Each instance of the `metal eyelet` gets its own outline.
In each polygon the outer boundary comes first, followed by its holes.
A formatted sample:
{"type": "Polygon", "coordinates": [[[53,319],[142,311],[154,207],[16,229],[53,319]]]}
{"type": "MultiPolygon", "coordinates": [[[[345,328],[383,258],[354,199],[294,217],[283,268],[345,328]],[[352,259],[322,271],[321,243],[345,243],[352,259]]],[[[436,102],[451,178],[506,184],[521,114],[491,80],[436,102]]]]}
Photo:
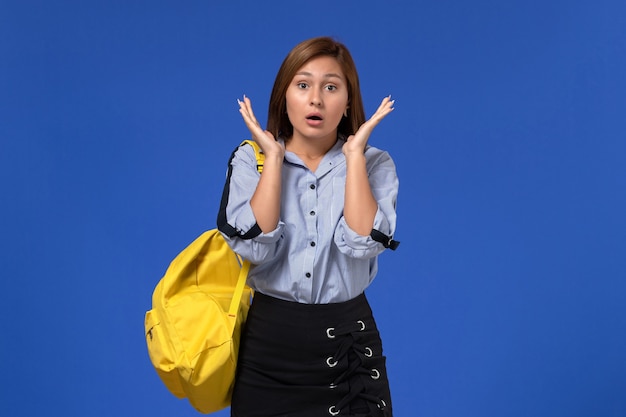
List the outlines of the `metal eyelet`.
{"type": "Polygon", "coordinates": [[[382,399],[380,399],[381,404],[377,404],[378,408],[382,410],[386,408],[387,406],[386,402],[382,399]]]}
{"type": "Polygon", "coordinates": [[[332,368],[333,367],[335,367],[338,363],[338,361],[334,360],[335,359],[331,356],[332,357],[328,357],[326,361],[327,365],[332,368]]]}
{"type": "Polygon", "coordinates": [[[371,358],[373,355],[373,351],[369,347],[365,347],[365,351],[364,355],[369,358],[371,358]]]}
{"type": "Polygon", "coordinates": [[[331,383],[329,386],[330,389],[334,389],[338,387],[337,386],[335,383],[331,383]]]}
{"type": "Polygon", "coordinates": [[[360,320],[358,320],[357,323],[359,323],[361,326],[360,332],[361,331],[365,330],[366,327],[364,322],[360,320]]]}
{"type": "Polygon", "coordinates": [[[379,379],[380,377],[380,373],[377,369],[373,368],[371,378],[375,380],[379,379]]]}
{"type": "Polygon", "coordinates": [[[328,411],[330,415],[334,416],[338,415],[340,411],[335,408],[337,407],[334,406],[330,406],[332,407],[329,407],[328,411]]]}
{"type": "Polygon", "coordinates": [[[326,333],[327,333],[327,337],[331,339],[335,338],[335,335],[330,333],[333,332],[334,332],[335,328],[333,327],[329,327],[331,328],[327,328],[326,333]]]}

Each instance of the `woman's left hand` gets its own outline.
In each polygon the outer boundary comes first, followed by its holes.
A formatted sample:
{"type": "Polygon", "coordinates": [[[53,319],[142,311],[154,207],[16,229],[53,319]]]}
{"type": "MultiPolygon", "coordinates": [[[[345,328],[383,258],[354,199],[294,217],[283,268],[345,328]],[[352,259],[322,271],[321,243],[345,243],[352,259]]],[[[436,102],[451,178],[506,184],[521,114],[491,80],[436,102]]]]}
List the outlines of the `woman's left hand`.
{"type": "Polygon", "coordinates": [[[394,108],[394,100],[391,100],[391,95],[383,99],[377,110],[371,118],[361,125],[356,133],[348,137],[346,142],[343,146],[342,150],[345,155],[356,153],[363,154],[370,135],[373,130],[383,118],[387,116],[394,108]]]}

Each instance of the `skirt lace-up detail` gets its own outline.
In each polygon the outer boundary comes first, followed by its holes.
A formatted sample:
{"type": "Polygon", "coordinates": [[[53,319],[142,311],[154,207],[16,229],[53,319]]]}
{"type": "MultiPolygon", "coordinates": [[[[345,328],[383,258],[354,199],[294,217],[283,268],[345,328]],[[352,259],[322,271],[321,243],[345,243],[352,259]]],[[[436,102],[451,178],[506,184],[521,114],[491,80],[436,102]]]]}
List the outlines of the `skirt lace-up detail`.
{"type": "Polygon", "coordinates": [[[392,417],[393,409],[380,335],[365,295],[340,303],[316,305],[308,305],[276,299],[257,292],[249,312],[240,347],[236,381],[231,408],[231,417],[259,417],[278,416],[301,417],[392,417]]]}
{"type": "MultiPolygon", "coordinates": [[[[370,416],[390,416],[390,411],[384,399],[368,393],[376,382],[381,376],[381,372],[376,368],[375,351],[370,347],[361,342],[366,339],[365,335],[368,330],[365,320],[358,320],[341,324],[335,327],[329,327],[326,331],[326,336],[331,339],[337,339],[340,343],[334,354],[326,359],[326,365],[330,368],[335,368],[339,364],[343,364],[339,368],[344,368],[329,385],[329,389],[335,389],[342,384],[347,386],[347,393],[336,404],[329,406],[328,411],[329,415],[334,416],[338,415],[343,416],[363,417],[370,416]],[[369,411],[358,412],[348,411],[353,407],[347,407],[358,399],[367,404],[369,411]]],[[[377,352],[379,357],[382,352],[377,352]]]]}

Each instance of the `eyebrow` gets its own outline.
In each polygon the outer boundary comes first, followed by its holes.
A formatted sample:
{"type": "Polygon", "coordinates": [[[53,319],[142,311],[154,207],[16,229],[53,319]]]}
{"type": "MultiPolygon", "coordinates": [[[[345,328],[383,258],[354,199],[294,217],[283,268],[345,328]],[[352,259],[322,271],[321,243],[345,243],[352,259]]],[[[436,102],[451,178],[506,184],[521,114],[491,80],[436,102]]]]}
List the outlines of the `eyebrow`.
{"type": "MultiPolygon", "coordinates": [[[[343,81],[343,77],[341,75],[334,73],[330,73],[322,75],[325,78],[338,78],[343,81]]],[[[304,71],[296,73],[296,75],[302,75],[312,77],[313,75],[314,74],[304,71]]]]}

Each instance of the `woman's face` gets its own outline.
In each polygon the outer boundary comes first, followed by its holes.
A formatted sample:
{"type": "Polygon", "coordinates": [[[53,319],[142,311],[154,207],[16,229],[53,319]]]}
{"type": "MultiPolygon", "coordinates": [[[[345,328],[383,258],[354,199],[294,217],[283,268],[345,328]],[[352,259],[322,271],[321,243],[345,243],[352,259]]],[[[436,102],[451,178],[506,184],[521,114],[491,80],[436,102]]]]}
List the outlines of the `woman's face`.
{"type": "Polygon", "coordinates": [[[293,136],[302,139],[322,139],[335,140],[339,123],[348,105],[348,93],[347,82],[339,64],[335,58],[328,56],[322,56],[313,59],[304,64],[296,73],[287,89],[286,96],[286,107],[288,116],[293,128],[293,136]]]}

